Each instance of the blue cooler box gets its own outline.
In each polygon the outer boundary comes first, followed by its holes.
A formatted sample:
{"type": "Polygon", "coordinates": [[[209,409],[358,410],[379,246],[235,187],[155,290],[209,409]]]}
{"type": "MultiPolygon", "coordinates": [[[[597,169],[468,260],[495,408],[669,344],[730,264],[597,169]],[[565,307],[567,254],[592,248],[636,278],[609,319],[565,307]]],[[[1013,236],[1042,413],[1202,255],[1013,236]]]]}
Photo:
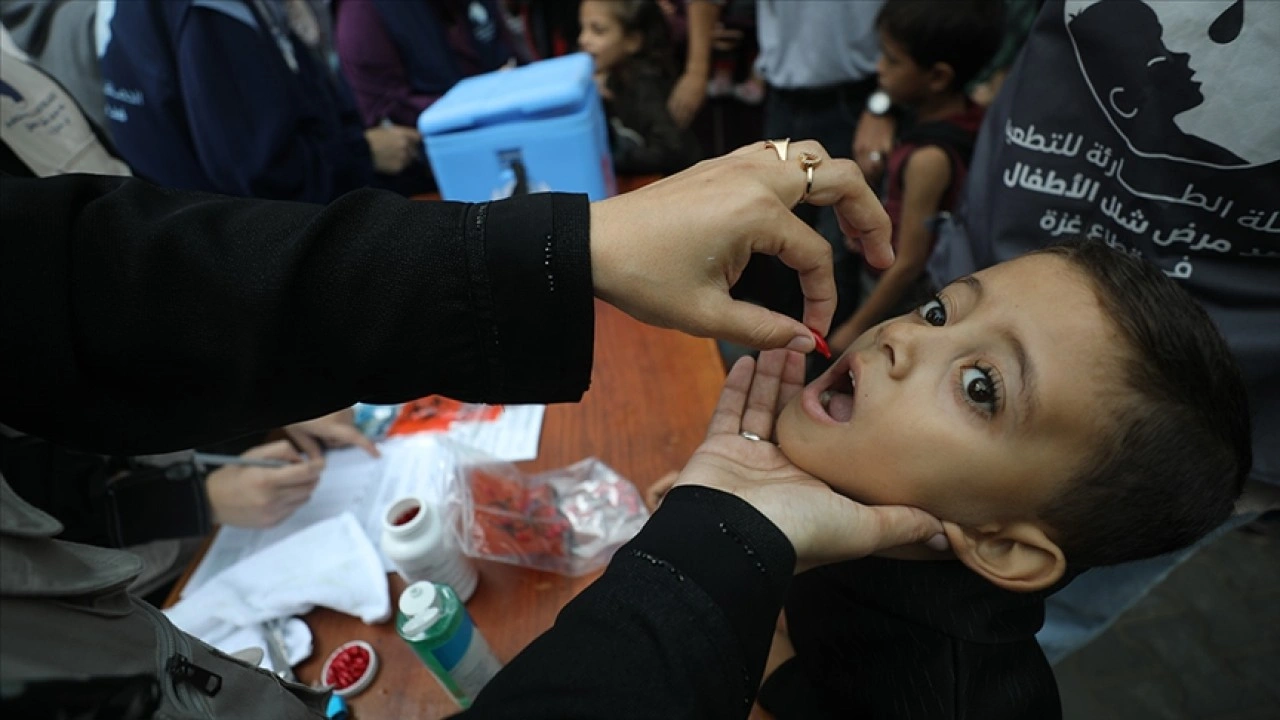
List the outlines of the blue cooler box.
{"type": "Polygon", "coordinates": [[[446,200],[477,202],[507,197],[517,192],[561,191],[586,193],[593,202],[617,193],[603,109],[593,77],[593,62],[588,54],[578,53],[462,80],[419,116],[418,125],[441,195],[446,200]]]}

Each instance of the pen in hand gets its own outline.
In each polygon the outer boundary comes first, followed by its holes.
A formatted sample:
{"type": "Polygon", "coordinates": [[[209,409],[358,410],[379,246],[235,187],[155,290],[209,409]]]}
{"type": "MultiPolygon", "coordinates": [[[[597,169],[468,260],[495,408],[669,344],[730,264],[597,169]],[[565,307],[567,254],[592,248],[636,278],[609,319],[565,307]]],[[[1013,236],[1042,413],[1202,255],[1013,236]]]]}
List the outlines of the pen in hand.
{"type": "Polygon", "coordinates": [[[288,460],[269,458],[255,458],[224,454],[197,452],[193,455],[195,462],[202,466],[216,466],[231,465],[270,468],[281,468],[293,464],[288,460]]]}

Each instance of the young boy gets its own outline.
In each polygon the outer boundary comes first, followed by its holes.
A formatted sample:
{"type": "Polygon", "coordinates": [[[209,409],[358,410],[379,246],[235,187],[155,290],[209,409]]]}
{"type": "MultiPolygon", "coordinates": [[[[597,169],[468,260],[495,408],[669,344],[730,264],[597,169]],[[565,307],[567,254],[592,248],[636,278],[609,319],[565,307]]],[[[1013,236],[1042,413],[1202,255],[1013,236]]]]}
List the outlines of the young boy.
{"type": "Polygon", "coordinates": [[[1228,517],[1251,465],[1250,424],[1244,385],[1226,345],[1207,315],[1189,295],[1152,265],[1091,242],[1050,247],[958,280],[910,313],[864,332],[835,364],[788,404],[777,418],[775,438],[792,463],[861,503],[919,506],[941,520],[951,549],[945,554],[916,548],[898,554],[823,567],[796,577],[785,609],[787,632],[774,646],[781,660],[788,636],[795,653],[765,679],[759,702],[779,720],[794,718],[1055,718],[1061,715],[1054,677],[1036,642],[1045,597],[1085,568],[1151,557],[1191,544],[1228,517]]]}
{"type": "Polygon", "coordinates": [[[952,210],[962,185],[984,110],[969,99],[964,89],[998,50],[1003,33],[1001,0],[949,0],[942,2],[911,0],[887,0],[876,18],[881,50],[877,68],[880,88],[895,105],[913,116],[888,159],[883,198],[893,224],[897,261],[882,274],[864,263],[860,279],[860,301],[854,314],[830,335],[831,347],[844,349],[867,328],[884,319],[908,311],[934,291],[924,267],[935,243],[930,221],[941,212],[952,210]]]}

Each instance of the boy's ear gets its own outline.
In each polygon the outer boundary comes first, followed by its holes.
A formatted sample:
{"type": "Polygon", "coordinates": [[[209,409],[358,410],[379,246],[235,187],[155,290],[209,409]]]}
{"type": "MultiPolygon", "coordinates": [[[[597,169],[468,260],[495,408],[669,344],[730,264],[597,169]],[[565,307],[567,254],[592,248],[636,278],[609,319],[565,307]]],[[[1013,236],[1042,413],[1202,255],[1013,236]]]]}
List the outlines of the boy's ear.
{"type": "Polygon", "coordinates": [[[929,69],[927,82],[930,90],[936,93],[942,93],[948,90],[955,76],[954,68],[950,64],[943,62],[937,62],[929,69]]]}
{"type": "Polygon", "coordinates": [[[1003,525],[993,524],[975,528],[944,522],[944,531],[955,556],[972,570],[999,587],[1016,592],[1031,592],[1041,590],[1055,584],[1064,574],[1066,566],[1065,557],[1056,543],[1047,537],[1044,531],[1033,523],[1021,521],[1003,525]]]}

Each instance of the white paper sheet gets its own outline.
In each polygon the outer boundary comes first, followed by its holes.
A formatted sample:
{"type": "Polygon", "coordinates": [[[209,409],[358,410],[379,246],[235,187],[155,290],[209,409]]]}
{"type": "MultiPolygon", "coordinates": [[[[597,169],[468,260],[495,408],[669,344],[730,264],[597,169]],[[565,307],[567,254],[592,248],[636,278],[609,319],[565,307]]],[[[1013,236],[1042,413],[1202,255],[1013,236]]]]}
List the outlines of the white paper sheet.
{"type": "MultiPolygon", "coordinates": [[[[444,501],[454,457],[435,441],[440,436],[474,447],[493,457],[514,462],[536,458],[545,406],[541,405],[506,406],[496,422],[457,423],[446,433],[424,433],[392,438],[378,444],[383,457],[375,459],[356,447],[327,452],[326,465],[311,499],[277,527],[259,530],[223,527],[182,592],[184,596],[235,563],[315,523],[349,511],[353,513],[376,548],[380,548],[383,514],[392,501],[413,494],[436,506],[444,501]]],[[[378,549],[387,572],[394,568],[378,549]]]]}
{"type": "Polygon", "coordinates": [[[446,434],[451,439],[478,449],[495,458],[515,462],[533,459],[537,457],[545,405],[507,405],[497,420],[486,422],[455,422],[446,434]]]}

